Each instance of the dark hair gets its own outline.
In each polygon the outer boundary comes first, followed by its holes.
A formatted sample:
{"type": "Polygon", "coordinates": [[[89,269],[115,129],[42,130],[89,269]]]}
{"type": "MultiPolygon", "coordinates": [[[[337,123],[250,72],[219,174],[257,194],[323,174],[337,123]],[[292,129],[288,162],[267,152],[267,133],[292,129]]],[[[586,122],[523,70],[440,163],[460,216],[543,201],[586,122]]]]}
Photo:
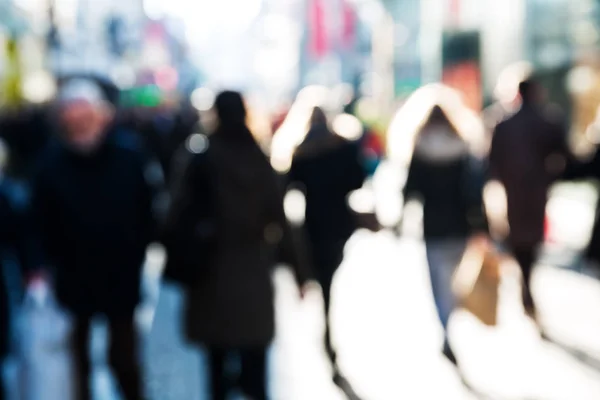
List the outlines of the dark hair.
{"type": "Polygon", "coordinates": [[[523,81],[519,84],[518,90],[520,95],[523,102],[529,102],[534,101],[540,89],[540,84],[534,79],[530,78],[523,81]]]}
{"type": "Polygon", "coordinates": [[[320,107],[314,107],[311,114],[310,120],[310,124],[309,128],[313,128],[319,126],[326,126],[328,122],[326,114],[324,110],[320,107]]]}
{"type": "Polygon", "coordinates": [[[237,141],[249,142],[256,143],[252,134],[246,124],[247,113],[244,101],[242,96],[239,92],[231,91],[224,91],[216,96],[214,107],[219,120],[218,127],[215,134],[237,141]]]}
{"type": "Polygon", "coordinates": [[[422,130],[433,125],[442,125],[448,127],[456,135],[461,136],[458,130],[442,107],[436,104],[432,109],[429,115],[422,126],[422,130]]]}
{"type": "Polygon", "coordinates": [[[215,101],[215,109],[221,126],[238,125],[242,124],[245,125],[247,113],[243,98],[239,92],[231,91],[224,91],[219,93],[215,101]]]}
{"type": "Polygon", "coordinates": [[[432,109],[426,121],[426,125],[437,124],[441,124],[446,125],[453,126],[445,111],[438,105],[435,105],[432,109]]]}

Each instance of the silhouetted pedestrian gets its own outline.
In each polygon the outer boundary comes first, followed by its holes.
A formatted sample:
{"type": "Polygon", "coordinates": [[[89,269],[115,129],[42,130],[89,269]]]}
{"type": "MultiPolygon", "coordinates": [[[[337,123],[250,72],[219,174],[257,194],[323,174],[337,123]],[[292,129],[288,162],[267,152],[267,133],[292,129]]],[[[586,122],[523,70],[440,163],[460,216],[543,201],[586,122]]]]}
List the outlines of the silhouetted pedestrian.
{"type": "Polygon", "coordinates": [[[48,147],[33,185],[33,205],[39,225],[47,265],[53,274],[58,300],[75,318],[72,346],[77,373],[77,400],[91,399],[90,382],[92,368],[88,349],[92,317],[99,315],[107,317],[110,334],[109,361],[125,398],[129,400],[138,400],[142,398],[137,336],[134,321],[134,312],[140,301],[141,274],[147,246],[155,237],[157,214],[162,206],[159,195],[162,183],[162,173],[157,163],[149,163],[135,136],[112,126],[112,110],[95,84],[84,80],[73,80],[64,87],[59,96],[60,137],[48,147]]]}
{"type": "Polygon", "coordinates": [[[346,140],[334,133],[329,127],[327,118],[323,110],[317,107],[313,110],[310,122],[309,130],[304,141],[295,151],[289,177],[292,187],[297,187],[304,193],[306,200],[305,227],[317,279],[322,288],[325,307],[326,328],[325,337],[325,347],[334,369],[333,379],[338,383],[344,381],[337,364],[337,354],[332,341],[329,321],[331,300],[331,288],[336,271],[342,262],[346,243],[357,228],[355,217],[348,204],[348,196],[351,192],[361,188],[366,178],[366,173],[361,163],[361,149],[359,143],[346,140]]]}
{"type": "Polygon", "coordinates": [[[190,340],[207,347],[210,367],[212,399],[225,400],[231,390],[238,388],[249,398],[263,400],[267,398],[266,374],[267,362],[267,349],[273,339],[275,328],[274,295],[271,273],[276,264],[281,261],[289,263],[294,269],[298,285],[302,290],[308,276],[304,264],[295,248],[283,209],[283,194],[277,176],[246,125],[246,111],[241,94],[234,92],[223,92],[217,96],[215,107],[219,120],[217,131],[208,139],[196,134],[188,140],[188,149],[192,154],[176,191],[173,207],[168,220],[168,230],[186,241],[189,251],[181,244],[167,247],[174,249],[173,260],[167,267],[167,275],[181,277],[182,267],[176,263],[185,263],[183,269],[192,272],[182,275],[188,278],[185,329],[190,340]],[[227,376],[226,366],[228,358],[236,355],[241,358],[241,372],[238,380],[227,376]]]}
{"type": "Polygon", "coordinates": [[[543,89],[535,80],[526,80],[519,85],[519,93],[523,104],[518,112],[497,125],[493,136],[490,157],[490,166],[491,178],[499,181],[504,187],[506,193],[509,230],[508,244],[523,273],[523,303],[528,315],[535,318],[536,312],[535,303],[530,289],[532,270],[536,260],[538,249],[544,239],[545,214],[549,187],[562,172],[568,152],[565,130],[560,119],[546,111],[543,104],[543,89]]]}

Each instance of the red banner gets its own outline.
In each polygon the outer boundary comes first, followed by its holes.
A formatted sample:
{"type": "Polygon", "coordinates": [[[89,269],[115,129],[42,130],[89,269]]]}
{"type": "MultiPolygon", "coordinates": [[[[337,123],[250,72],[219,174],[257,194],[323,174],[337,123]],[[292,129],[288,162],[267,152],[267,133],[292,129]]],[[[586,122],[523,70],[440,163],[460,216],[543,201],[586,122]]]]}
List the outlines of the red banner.
{"type": "Polygon", "coordinates": [[[323,2],[328,0],[309,0],[309,10],[308,27],[310,35],[309,40],[309,51],[312,56],[316,58],[320,58],[327,54],[329,47],[326,23],[325,8],[323,2]]]}

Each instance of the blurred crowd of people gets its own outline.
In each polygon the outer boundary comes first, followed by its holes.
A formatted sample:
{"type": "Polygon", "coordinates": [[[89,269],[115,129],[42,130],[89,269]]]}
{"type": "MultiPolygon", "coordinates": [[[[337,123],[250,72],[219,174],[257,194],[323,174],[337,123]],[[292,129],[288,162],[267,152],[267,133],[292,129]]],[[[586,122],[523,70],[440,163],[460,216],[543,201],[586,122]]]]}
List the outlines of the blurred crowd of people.
{"type": "MultiPolygon", "coordinates": [[[[70,342],[76,371],[75,386],[76,400],[91,399],[89,344],[91,318],[101,314],[107,319],[110,332],[109,361],[125,399],[144,399],[134,313],[141,300],[141,275],[147,247],[155,241],[164,244],[168,258],[163,278],[184,287],[186,298],[183,330],[190,342],[207,348],[212,398],[225,400],[232,389],[239,388],[249,399],[267,399],[267,349],[275,337],[274,291],[271,273],[275,265],[286,264],[294,271],[300,297],[316,282],[321,286],[325,305],[324,316],[328,322],[333,278],[344,257],[344,247],[362,221],[348,205],[348,195],[361,188],[381,160],[383,144],[367,126],[356,139],[349,139],[333,128],[328,110],[315,104],[301,141],[294,148],[288,171],[277,173],[247,123],[247,107],[240,92],[220,92],[214,104],[217,126],[209,133],[197,113],[186,109],[157,108],[141,111],[116,110],[96,82],[78,78],[64,83],[52,106],[4,114],[0,122],[5,164],[0,192],[0,246],[14,250],[27,283],[42,277],[52,283],[59,302],[74,319],[70,342]],[[284,211],[284,197],[289,190],[300,190],[307,200],[302,224],[289,222],[284,211]],[[227,359],[233,354],[241,358],[241,372],[236,380],[227,374],[227,359]],[[18,186],[26,187],[27,201],[16,196],[18,186]]],[[[491,179],[500,182],[505,189],[509,232],[502,242],[521,267],[523,278],[523,304],[528,315],[536,319],[536,306],[529,284],[537,252],[544,239],[545,208],[550,186],[559,179],[600,178],[600,155],[580,162],[569,151],[566,128],[558,116],[547,111],[541,86],[531,79],[519,84],[520,108],[494,127],[487,155],[476,152],[468,133],[458,125],[440,103],[430,109],[413,137],[404,200],[416,199],[423,203],[423,231],[434,299],[442,326],[446,330],[450,316],[459,304],[452,290],[453,275],[471,241],[496,241],[495,227],[487,212],[483,188],[491,179]]],[[[359,398],[337,365],[337,354],[328,325],[322,342],[332,364],[332,380],[352,399],[359,398]]],[[[6,282],[0,282],[0,355],[8,355],[10,323],[6,282]]],[[[595,229],[589,253],[591,259],[600,262],[600,226],[595,229]]],[[[459,362],[447,336],[441,353],[458,368],[459,362]]]]}

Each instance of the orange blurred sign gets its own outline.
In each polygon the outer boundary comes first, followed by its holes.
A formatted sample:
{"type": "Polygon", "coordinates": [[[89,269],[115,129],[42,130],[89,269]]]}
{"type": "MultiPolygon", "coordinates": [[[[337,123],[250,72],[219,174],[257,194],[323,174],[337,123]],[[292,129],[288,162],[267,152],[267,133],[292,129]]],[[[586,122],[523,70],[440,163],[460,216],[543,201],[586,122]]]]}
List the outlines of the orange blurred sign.
{"type": "Polygon", "coordinates": [[[443,83],[462,93],[465,104],[473,110],[477,112],[481,111],[483,106],[482,95],[482,81],[480,68],[476,61],[466,61],[445,68],[442,79],[443,83]]]}

